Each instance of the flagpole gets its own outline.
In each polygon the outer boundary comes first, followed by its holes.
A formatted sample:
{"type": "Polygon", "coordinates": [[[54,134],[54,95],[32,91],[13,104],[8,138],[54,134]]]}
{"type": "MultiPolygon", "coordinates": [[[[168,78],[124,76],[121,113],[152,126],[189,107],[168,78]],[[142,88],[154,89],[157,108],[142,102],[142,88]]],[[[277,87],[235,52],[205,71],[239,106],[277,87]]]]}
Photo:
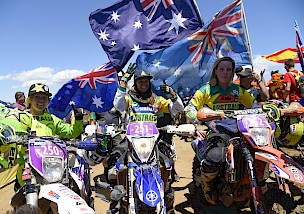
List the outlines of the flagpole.
{"type": "Polygon", "coordinates": [[[253,68],[252,52],[251,48],[249,35],[247,26],[245,12],[244,8],[243,1],[241,3],[241,7],[243,14],[244,27],[245,27],[246,34],[245,38],[247,39],[246,43],[247,41],[247,46],[249,50],[248,49],[251,64],[253,68]]]}
{"type": "Polygon", "coordinates": [[[195,6],[197,10],[202,22],[202,26],[206,25],[205,24],[200,13],[198,6],[196,2],[196,0],[193,0],[195,6]]]}
{"type": "Polygon", "coordinates": [[[302,48],[303,46],[302,41],[303,41],[300,31],[299,27],[296,20],[294,20],[295,24],[295,28],[297,35],[298,38],[297,39],[296,46],[298,54],[297,53],[299,60],[302,70],[303,73],[304,71],[304,67],[303,56],[303,52],[302,48]]]}

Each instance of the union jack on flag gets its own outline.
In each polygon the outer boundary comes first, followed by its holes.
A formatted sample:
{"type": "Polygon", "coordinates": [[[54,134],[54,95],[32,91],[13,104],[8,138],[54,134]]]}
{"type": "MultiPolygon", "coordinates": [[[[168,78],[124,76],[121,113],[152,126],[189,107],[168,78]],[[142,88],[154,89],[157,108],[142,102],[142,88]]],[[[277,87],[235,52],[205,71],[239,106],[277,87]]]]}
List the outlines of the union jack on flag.
{"type": "Polygon", "coordinates": [[[117,73],[110,62],[91,70],[89,73],[74,78],[62,86],[55,95],[50,102],[49,107],[48,105],[49,112],[55,115],[60,118],[66,117],[72,109],[72,105],[77,108],[82,108],[87,110],[91,112],[103,112],[108,111],[113,108],[113,102],[116,91],[118,86],[117,73]]]}
{"type": "Polygon", "coordinates": [[[149,21],[150,20],[151,20],[153,16],[157,10],[158,7],[162,2],[165,9],[166,9],[174,4],[173,0],[141,0],[141,5],[144,11],[146,11],[150,8],[152,7],[151,11],[150,12],[147,17],[149,21]]]}
{"type": "Polygon", "coordinates": [[[113,78],[113,73],[117,74],[115,69],[110,62],[109,62],[105,64],[92,70],[87,74],[74,78],[75,81],[80,81],[79,86],[80,88],[84,88],[84,86],[88,83],[92,89],[96,89],[96,82],[98,82],[102,84],[106,84],[117,81],[116,80],[116,78],[113,78]]]}
{"type": "Polygon", "coordinates": [[[240,36],[243,32],[243,28],[236,24],[243,21],[243,14],[241,8],[241,4],[242,0],[237,0],[215,15],[211,21],[207,25],[197,32],[188,37],[189,40],[193,40],[191,45],[189,47],[190,53],[196,51],[191,61],[194,63],[198,62],[202,57],[202,53],[204,49],[207,53],[213,53],[213,47],[217,44],[219,40],[224,39],[227,37],[233,37],[240,36]]]}
{"type": "Polygon", "coordinates": [[[295,21],[296,38],[296,46],[298,54],[298,58],[301,65],[302,71],[303,73],[304,71],[304,46],[302,42],[302,38],[300,32],[299,27],[297,23],[297,21],[295,21]]]}

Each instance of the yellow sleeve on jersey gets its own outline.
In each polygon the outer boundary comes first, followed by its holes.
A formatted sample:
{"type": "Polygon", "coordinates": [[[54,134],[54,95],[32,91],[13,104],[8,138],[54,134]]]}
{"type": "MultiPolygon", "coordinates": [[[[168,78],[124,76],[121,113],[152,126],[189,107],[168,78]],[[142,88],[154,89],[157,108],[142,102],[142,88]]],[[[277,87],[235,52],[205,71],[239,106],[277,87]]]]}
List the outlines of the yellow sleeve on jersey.
{"type": "Polygon", "coordinates": [[[247,108],[251,108],[251,107],[254,102],[254,97],[250,95],[250,93],[244,89],[240,87],[239,88],[239,101],[247,108]]]}
{"type": "Polygon", "coordinates": [[[210,99],[210,89],[209,85],[206,85],[201,88],[201,89],[196,91],[194,96],[193,97],[190,101],[190,102],[194,107],[195,105],[196,110],[197,110],[201,109],[203,105],[208,103],[209,101],[210,103],[209,97],[210,99]]]}

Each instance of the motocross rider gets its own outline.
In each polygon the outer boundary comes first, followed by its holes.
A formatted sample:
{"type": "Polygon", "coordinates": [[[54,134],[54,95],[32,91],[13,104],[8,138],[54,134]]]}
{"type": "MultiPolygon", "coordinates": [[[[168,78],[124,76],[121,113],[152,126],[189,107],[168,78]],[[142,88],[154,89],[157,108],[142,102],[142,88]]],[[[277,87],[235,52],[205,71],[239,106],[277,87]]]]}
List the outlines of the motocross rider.
{"type": "MultiPolygon", "coordinates": [[[[114,100],[114,106],[117,110],[121,111],[125,111],[128,116],[128,120],[131,122],[152,122],[157,123],[157,113],[170,113],[174,115],[179,112],[183,111],[184,107],[182,101],[172,88],[166,85],[161,85],[160,90],[165,94],[169,95],[170,99],[165,99],[164,97],[155,95],[152,91],[150,81],[153,77],[149,74],[143,70],[136,70],[136,63],[130,63],[127,70],[121,80],[120,85],[116,93],[114,100]],[[134,74],[134,83],[133,87],[126,92],[127,83],[131,79],[134,74]]],[[[114,148],[122,147],[125,152],[127,149],[127,143],[125,140],[122,144],[114,148]]],[[[114,166],[116,160],[114,159],[111,164],[114,166]]],[[[165,181],[169,178],[163,178],[165,184],[165,181]]],[[[167,192],[165,197],[169,197],[167,192]]],[[[172,198],[168,200],[173,202],[172,198]]],[[[169,191],[166,186],[165,190],[169,191]]],[[[170,197],[173,197],[171,193],[170,197]]]]}
{"type": "MultiPolygon", "coordinates": [[[[209,82],[196,91],[196,92],[185,109],[187,119],[193,123],[200,123],[196,117],[198,109],[199,110],[204,106],[208,107],[214,110],[237,110],[240,108],[240,104],[243,104],[246,108],[250,108],[254,102],[254,98],[243,88],[237,84],[233,83],[233,79],[235,70],[235,61],[229,57],[221,57],[214,63],[212,73],[209,82]]],[[[206,140],[206,158],[202,162],[201,168],[202,172],[203,190],[206,200],[213,205],[218,203],[218,195],[211,191],[215,189],[215,183],[213,182],[225,164],[225,156],[228,144],[227,141],[227,137],[222,133],[219,141],[206,140]]]]}
{"type": "MultiPolygon", "coordinates": [[[[81,133],[83,128],[82,119],[83,121],[83,113],[78,109],[74,110],[75,119],[75,123],[72,125],[63,123],[61,119],[52,114],[48,113],[47,109],[50,99],[52,95],[49,91],[49,89],[47,85],[40,83],[35,83],[29,88],[28,97],[26,101],[26,110],[20,114],[20,121],[27,126],[30,133],[37,136],[53,136],[57,135],[63,137],[70,138],[74,138],[78,137],[81,133]]],[[[17,177],[15,185],[15,192],[25,183],[22,180],[22,170],[24,166],[24,162],[23,155],[26,148],[22,147],[19,151],[19,159],[18,161],[19,165],[17,173],[17,177]]]]}

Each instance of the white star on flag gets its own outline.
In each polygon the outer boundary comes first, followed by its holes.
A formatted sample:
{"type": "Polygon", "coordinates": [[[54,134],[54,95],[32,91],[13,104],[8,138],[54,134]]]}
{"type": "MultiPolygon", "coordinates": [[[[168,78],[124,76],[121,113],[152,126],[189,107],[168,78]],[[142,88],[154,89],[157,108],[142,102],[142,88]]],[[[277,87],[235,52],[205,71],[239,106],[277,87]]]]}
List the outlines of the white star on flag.
{"type": "Polygon", "coordinates": [[[153,66],[156,68],[159,67],[161,62],[160,61],[155,59],[153,62],[153,66]]]}
{"type": "Polygon", "coordinates": [[[130,50],[135,51],[140,49],[139,45],[136,45],[134,44],[132,49],[130,50]]]}
{"type": "Polygon", "coordinates": [[[176,68],[178,69],[174,72],[174,76],[179,76],[181,71],[181,69],[180,68],[176,68]]]}
{"type": "Polygon", "coordinates": [[[96,94],[93,98],[92,96],[93,103],[91,104],[93,104],[97,107],[95,108],[100,108],[98,107],[103,108],[102,104],[104,104],[105,103],[101,101],[101,97],[97,98],[96,94]]]}
{"type": "Polygon", "coordinates": [[[102,39],[104,41],[109,39],[107,37],[110,35],[106,33],[106,29],[104,32],[100,29],[100,32],[98,33],[99,37],[99,39],[102,39]]]}
{"type": "Polygon", "coordinates": [[[116,44],[116,41],[112,41],[111,44],[113,46],[117,45],[116,44]]]}
{"type": "Polygon", "coordinates": [[[182,23],[184,22],[188,19],[184,18],[182,18],[182,10],[177,16],[172,10],[172,16],[173,18],[169,20],[166,21],[171,23],[169,30],[168,28],[168,32],[169,31],[173,29],[174,28],[176,32],[177,36],[178,35],[179,27],[181,27],[185,29],[186,29],[185,25],[182,23]]]}
{"type": "Polygon", "coordinates": [[[118,21],[119,21],[120,14],[119,16],[116,10],[116,12],[113,11],[111,15],[111,20],[112,20],[116,23],[118,21]]]}
{"type": "Polygon", "coordinates": [[[66,88],[71,89],[74,87],[70,84],[66,86],[66,88]]]}
{"type": "Polygon", "coordinates": [[[133,25],[134,27],[138,29],[142,28],[142,22],[141,24],[140,20],[136,21],[133,25]]]}
{"type": "Polygon", "coordinates": [[[69,104],[69,105],[73,106],[71,105],[75,105],[75,102],[74,101],[70,101],[69,104]]]}

